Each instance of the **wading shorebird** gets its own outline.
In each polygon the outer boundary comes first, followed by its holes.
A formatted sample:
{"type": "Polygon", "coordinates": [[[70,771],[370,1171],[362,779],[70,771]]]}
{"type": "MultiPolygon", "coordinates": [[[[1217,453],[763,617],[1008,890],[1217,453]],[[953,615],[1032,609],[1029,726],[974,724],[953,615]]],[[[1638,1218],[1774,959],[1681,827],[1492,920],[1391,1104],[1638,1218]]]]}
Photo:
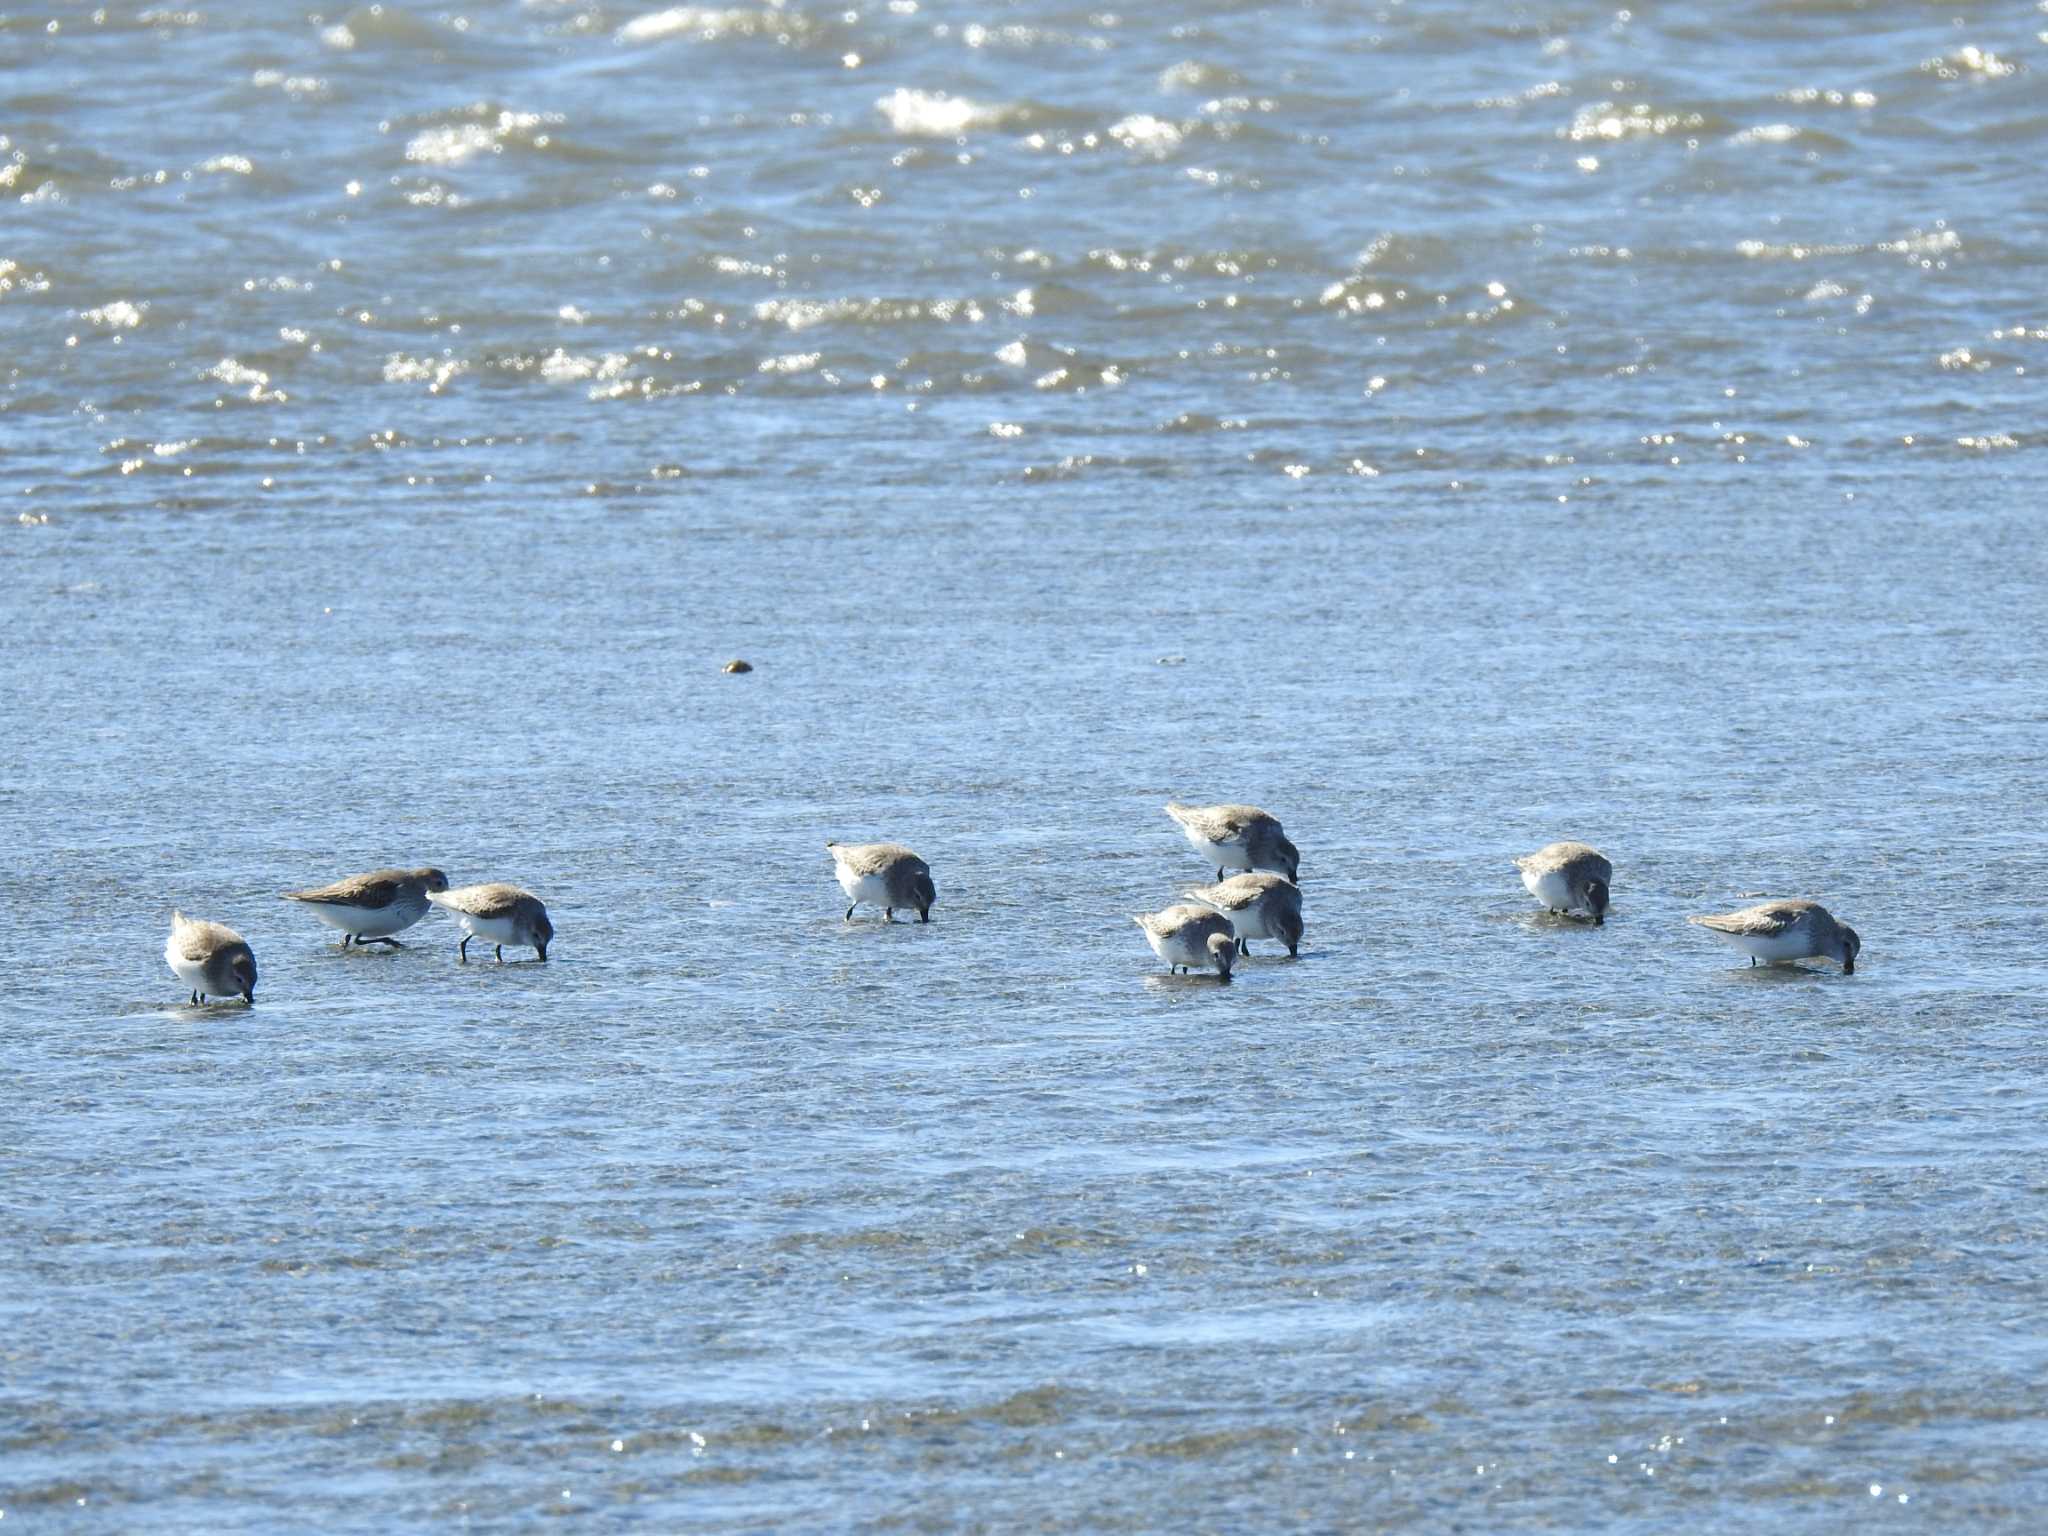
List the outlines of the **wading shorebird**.
{"type": "Polygon", "coordinates": [[[1217,881],[1224,879],[1224,869],[1266,870],[1283,875],[1298,886],[1299,851],[1286,837],[1279,821],[1263,810],[1247,805],[1191,806],[1170,801],[1163,809],[1180,825],[1192,846],[1215,868],[1217,881]]]}
{"type": "Polygon", "coordinates": [[[1272,939],[1285,943],[1290,956],[1297,954],[1304,928],[1300,889],[1280,875],[1261,873],[1239,874],[1214,885],[1191,889],[1186,893],[1190,900],[1217,911],[1229,920],[1237,939],[1240,953],[1249,955],[1249,939],[1272,939]]]}
{"type": "Polygon", "coordinates": [[[239,997],[252,1006],[258,971],[249,945],[233,930],[218,923],[188,919],[175,909],[163,955],[168,965],[191,990],[190,1001],[196,1006],[209,997],[239,997]]]}
{"type": "Polygon", "coordinates": [[[1238,946],[1230,921],[1220,913],[1198,904],[1178,904],[1157,913],[1134,915],[1132,920],[1140,927],[1155,954],[1172,969],[1213,966],[1222,980],[1229,981],[1238,946]]]}
{"type": "Polygon", "coordinates": [[[1590,846],[1573,840],[1551,843],[1534,853],[1514,859],[1526,889],[1552,913],[1587,912],[1595,924],[1603,923],[1609,904],[1613,870],[1610,861],[1590,846]]]}
{"type": "Polygon", "coordinates": [[[929,922],[930,910],[937,897],[928,864],[905,845],[887,842],[855,845],[830,842],[825,845],[833,858],[835,876],[849,902],[845,918],[850,922],[857,906],[863,902],[884,908],[885,920],[893,921],[893,911],[899,908],[917,910],[920,922],[929,922]]]}
{"type": "Polygon", "coordinates": [[[458,947],[459,959],[466,964],[466,947],[473,937],[493,943],[498,962],[503,963],[502,946],[533,947],[539,960],[544,962],[554,933],[545,905],[534,894],[509,883],[488,883],[429,893],[426,899],[454,915],[464,935],[458,947]]]}
{"type": "Polygon", "coordinates": [[[319,920],[343,932],[342,948],[376,942],[402,949],[394,935],[416,924],[430,909],[429,894],[448,891],[448,877],[436,867],[409,869],[385,869],[344,878],[326,886],[284,893],[284,898],[308,905],[319,920]]]}
{"type": "Polygon", "coordinates": [[[1776,900],[1725,914],[1688,917],[1689,922],[1703,927],[1751,956],[1751,963],[1775,964],[1807,958],[1823,958],[1839,962],[1845,974],[1853,974],[1861,940],[1856,931],[1834,918],[1823,906],[1808,900],[1776,900]]]}

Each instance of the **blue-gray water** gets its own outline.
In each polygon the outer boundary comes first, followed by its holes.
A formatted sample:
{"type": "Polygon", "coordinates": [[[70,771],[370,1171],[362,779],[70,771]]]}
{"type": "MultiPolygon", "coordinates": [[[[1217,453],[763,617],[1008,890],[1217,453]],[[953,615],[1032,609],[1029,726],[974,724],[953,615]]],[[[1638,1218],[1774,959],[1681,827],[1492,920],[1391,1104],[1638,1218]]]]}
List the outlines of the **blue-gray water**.
{"type": "Polygon", "coordinates": [[[2044,414],[2048,14],[2021,3],[1323,4],[1089,9],[1042,0],[376,7],[30,5],[0,15],[0,824],[10,923],[0,1007],[0,1515],[5,1531],[521,1529],[547,1514],[640,1529],[2037,1531],[2048,1492],[2048,896],[2044,414]],[[1168,797],[1263,803],[1303,848],[1308,944],[1216,982],[1166,978],[1128,919],[1207,874],[1159,808],[1168,797]],[[399,954],[348,952],[277,892],[395,861],[530,885],[555,914],[548,964],[460,967],[439,914],[399,954]],[[1858,971],[1759,972],[1681,918],[1761,894],[1817,896],[1864,935],[1858,971]],[[824,841],[886,837],[916,846],[938,876],[933,925],[844,924],[824,841]],[[263,968],[256,1007],[188,1008],[160,953],[171,906],[239,926],[263,968]],[[1566,835],[1613,856],[1617,905],[1604,930],[1539,921],[1508,860],[1566,835]]]}

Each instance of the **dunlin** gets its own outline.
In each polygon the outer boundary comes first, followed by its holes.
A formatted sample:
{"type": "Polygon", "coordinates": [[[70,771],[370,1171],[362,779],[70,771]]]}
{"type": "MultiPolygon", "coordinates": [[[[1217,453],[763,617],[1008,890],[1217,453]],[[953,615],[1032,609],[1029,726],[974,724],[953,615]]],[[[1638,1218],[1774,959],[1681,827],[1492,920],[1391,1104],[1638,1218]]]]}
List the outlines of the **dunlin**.
{"type": "Polygon", "coordinates": [[[1751,963],[1778,963],[1812,957],[1831,959],[1840,963],[1845,974],[1853,974],[1861,940],[1855,930],[1839,922],[1823,906],[1808,900],[1777,900],[1720,915],[1691,916],[1687,921],[1704,927],[1751,956],[1751,963]]]}
{"type": "Polygon", "coordinates": [[[209,997],[241,997],[251,1005],[258,972],[250,947],[236,931],[217,923],[189,919],[174,909],[163,958],[182,982],[192,989],[190,1000],[195,1006],[209,997]]]}
{"type": "Polygon", "coordinates": [[[447,876],[438,868],[426,867],[408,870],[386,869],[348,877],[323,887],[284,893],[285,898],[309,905],[318,920],[343,931],[342,948],[376,942],[403,948],[393,936],[416,923],[429,911],[428,893],[445,892],[449,887],[447,876]]]}
{"type": "Polygon", "coordinates": [[[885,919],[892,921],[895,908],[917,909],[920,922],[928,922],[930,909],[937,897],[928,864],[906,846],[889,842],[854,845],[828,842],[826,846],[833,859],[835,876],[849,902],[845,918],[850,921],[857,906],[863,902],[884,907],[885,919]]]}
{"type": "Polygon", "coordinates": [[[1595,924],[1602,924],[1610,902],[1610,890],[1613,873],[1611,862],[1588,844],[1561,840],[1514,860],[1526,889],[1553,913],[1587,912],[1595,924]]]}
{"type": "Polygon", "coordinates": [[[465,934],[458,947],[459,957],[466,963],[466,948],[472,937],[493,943],[497,960],[503,962],[503,945],[536,948],[538,959],[545,962],[554,931],[544,904],[534,894],[509,883],[489,883],[427,893],[426,900],[451,912],[465,934]]]}
{"type": "Polygon", "coordinates": [[[1229,918],[1205,906],[1180,903],[1157,913],[1136,915],[1132,919],[1143,931],[1154,953],[1172,969],[1213,966],[1221,978],[1228,981],[1237,952],[1237,942],[1229,918]]]}
{"type": "Polygon", "coordinates": [[[1263,810],[1245,805],[1191,806],[1169,802],[1164,809],[1182,828],[1190,843],[1216,868],[1216,879],[1222,881],[1224,869],[1267,870],[1284,875],[1298,885],[1299,852],[1285,835],[1280,822],[1263,810]]]}
{"type": "Polygon", "coordinates": [[[1297,954],[1304,927],[1300,889],[1280,875],[1248,872],[1215,884],[1187,891],[1191,900],[1219,912],[1229,920],[1242,953],[1249,955],[1248,940],[1271,938],[1285,943],[1291,956],[1297,954]]]}

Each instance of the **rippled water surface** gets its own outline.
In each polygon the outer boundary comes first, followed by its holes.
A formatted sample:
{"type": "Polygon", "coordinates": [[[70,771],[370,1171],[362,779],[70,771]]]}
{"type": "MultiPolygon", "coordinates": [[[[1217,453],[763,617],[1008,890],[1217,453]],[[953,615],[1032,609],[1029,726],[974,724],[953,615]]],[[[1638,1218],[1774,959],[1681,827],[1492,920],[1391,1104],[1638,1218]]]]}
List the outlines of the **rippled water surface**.
{"type": "Polygon", "coordinates": [[[0,833],[12,918],[0,1027],[0,1507],[6,1531],[523,1529],[547,1514],[648,1529],[2037,1531],[2048,1492],[2048,919],[2044,157],[2048,13],[2022,3],[1190,4],[1100,11],[1041,0],[852,0],[847,6],[30,4],[0,14],[0,833]],[[1229,983],[1165,976],[1128,920],[1208,873],[1159,809],[1168,798],[1265,804],[1301,846],[1309,935],[1298,960],[1261,952],[1229,983]],[[548,964],[459,965],[439,914],[400,953],[345,951],[276,892],[395,861],[527,884],[559,930],[548,964]],[[1859,969],[1755,970],[1682,918],[1768,895],[1816,896],[1863,934],[1859,969]],[[844,923],[825,840],[908,841],[937,874],[933,924],[844,923]],[[160,952],[172,906],[237,925],[263,969],[256,1007],[187,1008],[160,952]],[[1539,917],[1508,860],[1567,835],[1614,858],[1616,908],[1601,930],[1539,917]]]}

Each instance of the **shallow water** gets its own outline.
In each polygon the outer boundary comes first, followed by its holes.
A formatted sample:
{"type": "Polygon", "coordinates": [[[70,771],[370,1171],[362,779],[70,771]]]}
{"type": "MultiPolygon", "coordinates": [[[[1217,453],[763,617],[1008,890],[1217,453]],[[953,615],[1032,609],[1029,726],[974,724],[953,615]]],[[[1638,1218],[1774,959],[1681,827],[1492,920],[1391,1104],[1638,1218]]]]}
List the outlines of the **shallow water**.
{"type": "Polygon", "coordinates": [[[522,1528],[546,1513],[655,1528],[1840,1530],[1845,1523],[2029,1532],[2048,1487],[2044,1378],[2044,567],[2041,14],[1883,4],[1181,7],[1159,13],[907,1],[850,7],[30,8],[0,18],[0,620],[0,810],[16,950],[0,1009],[0,1514],[8,1530],[522,1528]],[[1260,953],[1229,983],[1164,976],[1127,918],[1210,876],[1159,809],[1166,798],[1256,800],[1302,847],[1308,938],[1298,961],[1260,953]],[[458,965],[438,914],[398,953],[344,951],[274,893],[395,860],[536,889],[558,928],[548,964],[458,965]],[[1774,893],[1821,898],[1864,936],[1858,972],[1757,970],[1681,918],[1774,893]],[[909,841],[938,878],[933,924],[843,923],[826,839],[909,841]],[[239,926],[263,969],[256,1007],[185,1008],[159,952],[172,905],[239,926]],[[1614,858],[1615,912],[1598,931],[1535,914],[1508,860],[1566,835],[1614,858]]]}

